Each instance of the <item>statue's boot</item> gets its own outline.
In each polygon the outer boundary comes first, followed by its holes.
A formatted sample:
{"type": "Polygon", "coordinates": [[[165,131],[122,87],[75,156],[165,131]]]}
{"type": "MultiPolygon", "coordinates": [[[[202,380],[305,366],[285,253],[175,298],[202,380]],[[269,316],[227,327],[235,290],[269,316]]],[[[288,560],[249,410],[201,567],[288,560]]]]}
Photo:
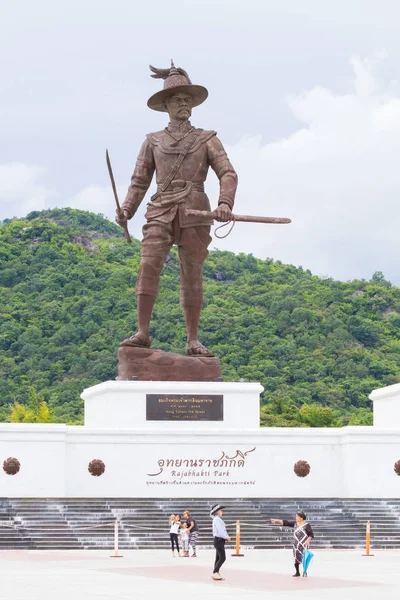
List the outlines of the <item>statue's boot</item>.
{"type": "Polygon", "coordinates": [[[189,356],[210,357],[214,357],[215,355],[203,345],[199,342],[193,342],[195,343],[188,344],[187,347],[186,354],[189,356]]]}
{"type": "Polygon", "coordinates": [[[139,332],[124,340],[120,343],[120,347],[135,347],[150,348],[151,344],[151,340],[150,337],[142,333],[139,332]]]}

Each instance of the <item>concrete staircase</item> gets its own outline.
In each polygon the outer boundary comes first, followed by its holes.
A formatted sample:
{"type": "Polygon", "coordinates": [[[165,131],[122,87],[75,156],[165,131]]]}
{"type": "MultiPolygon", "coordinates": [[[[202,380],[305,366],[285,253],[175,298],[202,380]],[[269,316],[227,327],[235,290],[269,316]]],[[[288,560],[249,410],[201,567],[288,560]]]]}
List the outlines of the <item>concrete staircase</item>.
{"type": "MultiPolygon", "coordinates": [[[[169,515],[189,508],[199,524],[200,531],[198,545],[204,547],[212,547],[211,522],[209,511],[215,499],[107,499],[85,498],[59,499],[9,499],[0,499],[0,549],[112,549],[114,536],[113,521],[119,520],[119,545],[121,549],[160,549],[169,547],[169,515]]],[[[297,510],[305,510],[316,535],[313,548],[363,548],[365,544],[365,528],[367,520],[371,520],[371,544],[373,548],[400,548],[400,499],[304,499],[260,499],[233,499],[219,500],[225,507],[224,518],[234,545],[236,519],[241,521],[241,541],[244,548],[270,549],[291,547],[292,530],[270,525],[270,517],[293,519],[297,510]]]]}

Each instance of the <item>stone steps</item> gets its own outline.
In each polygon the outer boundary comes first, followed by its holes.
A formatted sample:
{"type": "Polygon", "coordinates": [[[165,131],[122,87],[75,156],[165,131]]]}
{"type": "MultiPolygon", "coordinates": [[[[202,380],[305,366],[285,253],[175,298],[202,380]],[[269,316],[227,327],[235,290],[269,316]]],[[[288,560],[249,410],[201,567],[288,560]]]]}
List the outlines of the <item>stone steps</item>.
{"type": "MultiPolygon", "coordinates": [[[[215,499],[149,499],[133,498],[109,499],[71,498],[28,499],[0,499],[0,549],[25,548],[47,549],[92,548],[112,549],[114,533],[112,524],[116,519],[120,522],[119,533],[119,548],[152,549],[169,547],[169,528],[168,523],[170,512],[181,512],[189,506],[199,525],[200,531],[198,543],[200,547],[212,547],[210,509],[215,499]],[[12,529],[3,525],[16,525],[19,529],[12,529]],[[94,529],[83,528],[101,526],[94,529]]],[[[259,499],[228,499],[220,501],[226,508],[224,517],[233,538],[237,518],[241,521],[241,538],[243,548],[291,548],[292,531],[269,525],[270,517],[293,519],[296,510],[304,510],[313,525],[316,537],[312,547],[327,548],[363,548],[365,543],[365,528],[367,519],[371,521],[371,543],[373,548],[400,548],[400,500],[354,499],[304,499],[297,501],[285,498],[259,499]]],[[[233,550],[233,541],[228,548],[233,550]]]]}

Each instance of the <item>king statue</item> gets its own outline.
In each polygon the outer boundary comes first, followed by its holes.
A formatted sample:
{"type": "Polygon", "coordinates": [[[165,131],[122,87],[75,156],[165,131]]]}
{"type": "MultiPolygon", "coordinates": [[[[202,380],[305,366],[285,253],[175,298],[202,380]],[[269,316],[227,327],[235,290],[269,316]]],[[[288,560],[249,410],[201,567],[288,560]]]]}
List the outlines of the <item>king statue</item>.
{"type": "Polygon", "coordinates": [[[223,222],[231,221],[238,178],[215,131],[195,128],[190,121],[192,109],[205,101],[208,95],[207,89],[202,86],[192,84],[188,74],[171,62],[171,69],[158,69],[151,67],[152,77],[164,80],[163,90],[151,96],[147,104],[150,109],[169,113],[169,124],[164,130],[148,134],[141,148],[126,197],[116,216],[117,223],[126,229],[128,220],[134,216],[156,174],[157,191],[148,203],[142,241],[140,267],[137,280],[136,292],[138,299],[138,332],[122,342],[121,346],[150,348],[149,325],[159,286],[160,274],[171,247],[175,244],[178,248],[180,267],[180,297],[185,316],[187,333],[187,356],[212,357],[213,353],[198,340],[198,327],[203,300],[202,271],[211,239],[210,228],[214,219],[223,222]],[[210,215],[210,202],[204,190],[204,186],[210,165],[218,177],[220,190],[217,209],[210,215]],[[208,215],[187,214],[187,209],[208,211],[208,215]]]}

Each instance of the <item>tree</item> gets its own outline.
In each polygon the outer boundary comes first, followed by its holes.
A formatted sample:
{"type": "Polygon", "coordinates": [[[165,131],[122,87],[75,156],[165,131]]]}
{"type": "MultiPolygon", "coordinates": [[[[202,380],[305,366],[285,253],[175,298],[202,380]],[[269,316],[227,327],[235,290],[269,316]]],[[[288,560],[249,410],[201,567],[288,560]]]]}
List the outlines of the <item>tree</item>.
{"type": "Polygon", "coordinates": [[[336,418],[334,413],[330,407],[324,407],[317,404],[304,404],[301,408],[299,412],[300,418],[302,422],[311,427],[336,427],[340,425],[340,424],[336,418]]]}
{"type": "Polygon", "coordinates": [[[384,275],[381,271],[376,271],[372,276],[371,278],[371,282],[375,283],[381,286],[383,286],[389,288],[392,286],[391,282],[385,279],[384,275]]]}
{"type": "MultiPolygon", "coordinates": [[[[368,281],[343,282],[315,277],[308,271],[271,259],[263,260],[233,252],[210,251],[204,270],[204,307],[201,320],[201,339],[220,357],[225,381],[260,381],[264,388],[260,417],[263,426],[311,426],[370,422],[372,415],[368,397],[372,389],[400,381],[400,288],[391,285],[379,271],[368,281]]],[[[120,228],[100,215],[72,209],[56,209],[30,213],[26,219],[9,219],[0,224],[0,419],[12,419],[22,422],[32,419],[51,419],[57,422],[83,423],[82,389],[117,376],[117,353],[119,342],[135,329],[137,322],[134,288],[140,259],[140,243],[135,239],[127,246],[120,228]],[[41,402],[46,403],[50,416],[40,412],[41,402]],[[33,387],[38,399],[33,399],[28,387],[33,387]]],[[[160,290],[151,324],[153,347],[180,353],[185,352],[184,316],[179,303],[179,255],[174,247],[162,274],[160,290]]]]}
{"type": "Polygon", "coordinates": [[[52,414],[47,404],[36,392],[34,388],[30,385],[29,392],[29,401],[28,406],[24,406],[23,404],[15,402],[11,409],[10,416],[10,421],[16,423],[48,423],[52,421],[52,414]]]}

